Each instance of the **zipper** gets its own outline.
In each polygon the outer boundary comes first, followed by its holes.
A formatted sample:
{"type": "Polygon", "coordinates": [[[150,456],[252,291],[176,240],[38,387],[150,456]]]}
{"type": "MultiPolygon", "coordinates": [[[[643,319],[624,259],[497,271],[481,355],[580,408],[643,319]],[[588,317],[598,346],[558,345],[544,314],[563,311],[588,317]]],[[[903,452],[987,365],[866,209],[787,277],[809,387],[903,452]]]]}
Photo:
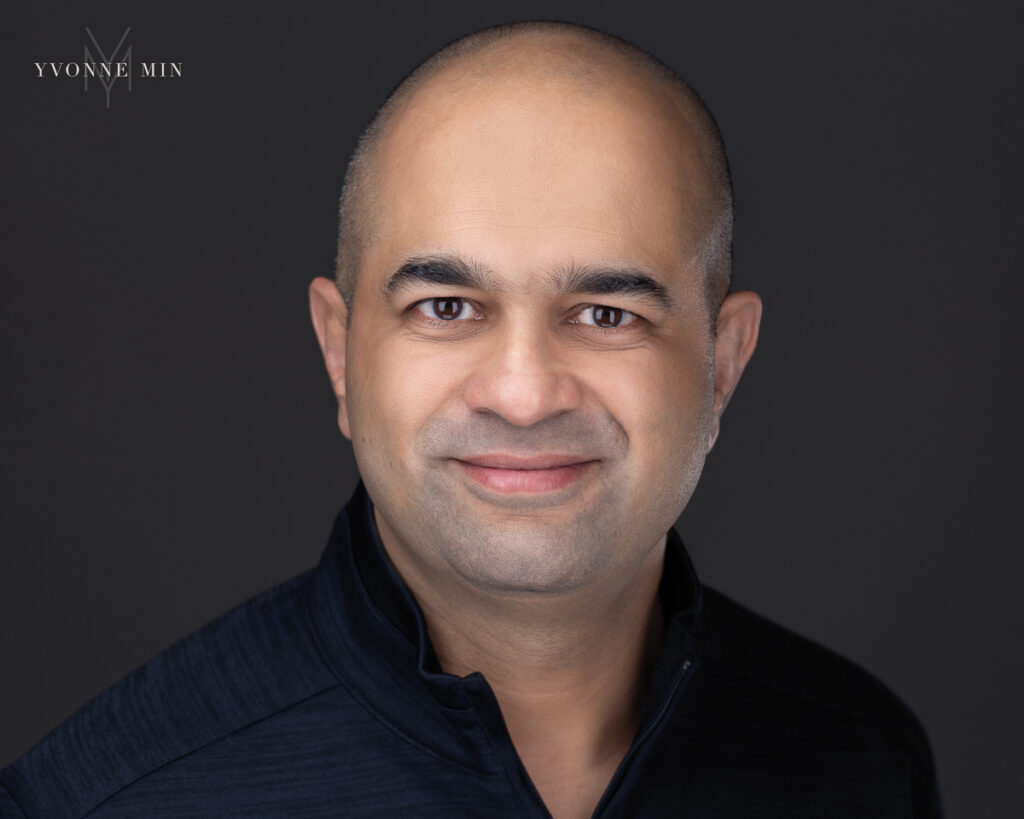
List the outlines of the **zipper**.
{"type": "MultiPolygon", "coordinates": [[[[669,694],[656,717],[638,739],[632,745],[620,763],[590,818],[597,819],[610,801],[631,760],[660,723],[664,717],[691,665],[692,661],[688,658],[684,663],[669,694]]],[[[540,799],[539,794],[530,782],[534,794],[540,799]]]]}
{"type": "Polygon", "coordinates": [[[525,782],[537,805],[543,813],[544,816],[551,819],[551,815],[539,793],[539,792],[529,775],[517,753],[516,753],[516,758],[519,770],[525,782]]]}

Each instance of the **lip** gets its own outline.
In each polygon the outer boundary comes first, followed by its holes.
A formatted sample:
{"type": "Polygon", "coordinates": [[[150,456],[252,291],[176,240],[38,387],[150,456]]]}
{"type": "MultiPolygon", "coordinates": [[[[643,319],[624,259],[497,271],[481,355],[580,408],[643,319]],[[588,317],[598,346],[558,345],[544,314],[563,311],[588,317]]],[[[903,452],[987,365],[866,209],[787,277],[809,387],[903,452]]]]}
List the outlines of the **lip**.
{"type": "Polygon", "coordinates": [[[492,453],[453,460],[472,481],[493,492],[504,494],[542,494],[564,490],[580,479],[598,461],[573,455],[556,453],[530,456],[522,456],[503,453],[492,453]]]}

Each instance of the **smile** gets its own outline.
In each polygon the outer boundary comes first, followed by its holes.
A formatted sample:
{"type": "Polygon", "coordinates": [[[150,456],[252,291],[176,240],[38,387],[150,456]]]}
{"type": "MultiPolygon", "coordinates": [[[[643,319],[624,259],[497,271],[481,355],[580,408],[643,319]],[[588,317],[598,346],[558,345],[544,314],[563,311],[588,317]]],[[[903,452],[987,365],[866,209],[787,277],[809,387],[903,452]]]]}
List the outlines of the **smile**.
{"type": "Polygon", "coordinates": [[[597,464],[596,460],[584,460],[577,456],[555,454],[526,457],[503,454],[494,454],[454,460],[470,480],[493,492],[505,494],[540,494],[564,490],[581,478],[589,469],[597,464]]]}

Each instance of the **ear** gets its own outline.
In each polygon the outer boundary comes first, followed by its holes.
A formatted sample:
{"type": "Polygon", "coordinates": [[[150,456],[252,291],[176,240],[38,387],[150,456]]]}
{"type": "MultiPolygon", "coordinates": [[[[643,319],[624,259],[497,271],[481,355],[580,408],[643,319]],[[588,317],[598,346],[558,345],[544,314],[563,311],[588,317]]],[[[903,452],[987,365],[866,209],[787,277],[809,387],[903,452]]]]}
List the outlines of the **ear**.
{"type": "Polygon", "coordinates": [[[763,304],[758,294],[748,291],[730,293],[723,302],[718,316],[715,346],[713,417],[708,447],[709,451],[717,439],[720,429],[720,419],[756,346],[763,304]]]}
{"type": "Polygon", "coordinates": [[[309,289],[310,312],[314,329],[324,360],[332,388],[338,400],[338,425],[345,437],[351,439],[351,434],[346,397],[345,377],[346,365],[347,308],[335,283],[324,277],[317,277],[311,283],[309,289]]]}

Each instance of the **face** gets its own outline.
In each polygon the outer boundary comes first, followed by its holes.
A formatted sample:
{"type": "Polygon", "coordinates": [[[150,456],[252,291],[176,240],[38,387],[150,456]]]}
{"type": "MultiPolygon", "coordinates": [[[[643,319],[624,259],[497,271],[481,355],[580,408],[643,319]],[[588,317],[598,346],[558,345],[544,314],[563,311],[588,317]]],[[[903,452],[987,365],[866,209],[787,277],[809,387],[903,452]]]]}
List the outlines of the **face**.
{"type": "Polygon", "coordinates": [[[689,230],[694,176],[683,121],[658,96],[638,85],[585,93],[559,83],[495,82],[445,92],[442,82],[422,90],[394,122],[379,159],[378,223],[365,254],[347,329],[320,332],[340,401],[340,426],[352,443],[386,546],[427,573],[455,576],[479,589],[495,592],[566,592],[626,573],[653,554],[694,489],[712,438],[716,414],[715,339],[689,230]]]}

